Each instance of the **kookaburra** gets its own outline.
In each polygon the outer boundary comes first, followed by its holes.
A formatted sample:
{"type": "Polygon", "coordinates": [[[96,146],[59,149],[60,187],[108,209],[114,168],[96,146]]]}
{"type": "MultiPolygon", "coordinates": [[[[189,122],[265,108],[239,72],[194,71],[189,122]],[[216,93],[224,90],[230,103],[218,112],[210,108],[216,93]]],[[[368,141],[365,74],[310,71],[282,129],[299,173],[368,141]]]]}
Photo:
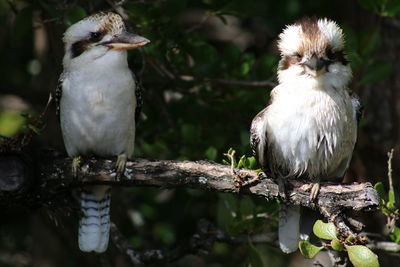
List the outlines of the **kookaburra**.
{"type": "MultiPolygon", "coordinates": [[[[303,179],[314,183],[311,193],[312,199],[317,197],[320,181],[341,181],[350,163],[357,136],[357,123],[360,106],[358,99],[349,91],[348,85],[352,75],[349,63],[345,56],[343,32],[335,22],[325,18],[305,18],[292,25],[287,26],[279,36],[278,46],[281,54],[281,58],[278,68],[278,78],[279,84],[271,91],[269,104],[253,119],[251,127],[251,144],[253,152],[260,166],[266,174],[278,179],[281,191],[284,190],[284,182],[289,179],[303,179]]],[[[279,232],[279,241],[282,251],[289,253],[297,249],[300,236],[300,207],[282,204],[280,209],[279,232]]]]}
{"type": "MultiPolygon", "coordinates": [[[[134,49],[149,43],[147,39],[138,35],[127,32],[123,21],[119,15],[112,13],[98,13],[84,19],[69,27],[64,34],[65,52],[63,60],[63,71],[56,94],[64,143],[69,156],[74,158],[72,169],[75,176],[79,167],[78,156],[99,156],[104,157],[117,156],[116,168],[118,176],[123,172],[127,159],[133,154],[135,135],[135,124],[140,112],[138,103],[140,91],[134,75],[128,67],[127,56],[127,49],[134,49]]],[[[82,251],[94,251],[100,253],[105,251],[108,245],[110,226],[109,208],[110,204],[110,186],[92,186],[83,189],[80,196],[82,216],[79,223],[79,246],[82,251]]]]}

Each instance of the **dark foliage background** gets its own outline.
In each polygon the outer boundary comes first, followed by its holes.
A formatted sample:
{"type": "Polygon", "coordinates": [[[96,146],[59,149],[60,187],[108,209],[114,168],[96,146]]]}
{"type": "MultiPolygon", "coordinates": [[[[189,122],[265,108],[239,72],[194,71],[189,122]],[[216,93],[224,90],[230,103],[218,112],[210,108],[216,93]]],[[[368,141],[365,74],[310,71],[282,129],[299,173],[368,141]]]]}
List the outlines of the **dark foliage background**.
{"type": "MultiPolygon", "coordinates": [[[[399,67],[400,53],[400,21],[397,16],[400,11],[398,0],[318,1],[286,0],[282,1],[240,0],[150,0],[124,1],[102,0],[88,1],[44,0],[22,1],[2,0],[0,6],[0,135],[12,136],[26,130],[28,124],[21,113],[28,113],[35,117],[42,111],[62,69],[61,63],[63,54],[62,34],[69,25],[92,13],[110,10],[126,15],[129,28],[152,41],[141,50],[129,52],[129,62],[145,87],[143,113],[137,132],[135,156],[156,159],[198,160],[207,159],[222,162],[224,152],[233,147],[239,155],[250,155],[249,140],[249,127],[251,120],[266,104],[270,89],[274,87],[278,55],[275,43],[278,35],[285,26],[304,16],[328,17],[338,22],[345,30],[348,54],[354,73],[352,89],[360,95],[365,107],[365,115],[361,123],[358,143],[346,181],[387,181],[387,152],[394,147],[394,178],[398,178],[399,147],[400,85],[399,67]]],[[[188,242],[200,219],[205,218],[232,234],[249,234],[275,231],[277,227],[276,214],[277,205],[261,199],[218,194],[194,190],[165,190],[141,188],[115,188],[113,194],[112,219],[134,247],[140,250],[152,248],[173,248],[188,242]]],[[[77,214],[71,209],[37,209],[5,206],[0,212],[0,266],[130,266],[128,262],[111,243],[107,254],[100,256],[81,253],[77,246],[77,214]]],[[[304,261],[300,255],[283,256],[276,247],[266,244],[231,245],[223,243],[214,243],[209,254],[187,255],[170,266],[306,266],[313,261],[304,261]]],[[[32,141],[31,148],[50,147],[64,150],[58,123],[53,105],[45,115],[46,127],[32,141]]],[[[383,232],[384,217],[376,215],[373,220],[368,220],[370,231],[383,232]]]]}

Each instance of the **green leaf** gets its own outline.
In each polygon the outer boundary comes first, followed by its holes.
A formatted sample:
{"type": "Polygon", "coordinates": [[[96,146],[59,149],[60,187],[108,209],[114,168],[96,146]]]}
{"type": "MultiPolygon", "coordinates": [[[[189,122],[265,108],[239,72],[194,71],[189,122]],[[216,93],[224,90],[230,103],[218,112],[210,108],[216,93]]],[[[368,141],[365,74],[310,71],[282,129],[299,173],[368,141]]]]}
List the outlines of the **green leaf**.
{"type": "Polygon", "coordinates": [[[19,132],[26,121],[26,119],[16,112],[11,110],[5,110],[0,112],[0,134],[4,136],[11,137],[13,136],[19,132]]]}
{"type": "Polygon", "coordinates": [[[230,165],[230,162],[226,161],[228,160],[223,159],[222,162],[224,165],[230,165]]]}
{"type": "Polygon", "coordinates": [[[400,1],[396,0],[388,0],[386,3],[386,10],[383,12],[381,12],[382,16],[387,16],[392,17],[396,16],[400,14],[400,1]]]}
{"type": "Polygon", "coordinates": [[[242,155],[242,156],[239,161],[237,165],[237,168],[242,168],[244,166],[246,159],[245,155],[242,155]]]}
{"type": "Polygon", "coordinates": [[[349,256],[349,258],[352,264],[356,267],[379,267],[379,263],[377,255],[373,253],[370,249],[365,246],[360,245],[356,245],[354,246],[345,246],[349,256]]]}
{"type": "Polygon", "coordinates": [[[254,156],[247,158],[248,162],[248,163],[246,167],[248,169],[255,169],[257,165],[257,164],[256,160],[254,156]]]}
{"type": "Polygon", "coordinates": [[[160,240],[165,244],[169,245],[173,243],[175,240],[175,233],[174,233],[172,225],[168,223],[162,222],[156,224],[153,230],[153,235],[160,240]]]}
{"type": "Polygon", "coordinates": [[[248,62],[244,62],[241,67],[241,71],[240,72],[242,76],[244,76],[248,74],[250,70],[250,63],[248,62]]]}
{"type": "Polygon", "coordinates": [[[395,229],[394,227],[393,233],[390,234],[390,238],[393,239],[391,240],[397,243],[400,243],[400,228],[396,226],[395,225],[395,229]]]}
{"type": "Polygon", "coordinates": [[[323,239],[330,240],[337,239],[336,232],[336,228],[334,224],[332,223],[324,223],[323,221],[319,220],[317,220],[314,225],[313,227],[313,231],[316,236],[323,239]]]}
{"type": "Polygon", "coordinates": [[[374,188],[377,192],[381,200],[384,200],[386,196],[386,191],[384,186],[382,182],[379,182],[374,185],[374,188]]]}
{"type": "Polygon", "coordinates": [[[362,76],[361,82],[364,84],[377,82],[383,80],[384,80],[391,74],[392,70],[392,64],[389,62],[381,60],[376,60],[366,68],[366,69],[362,76]]]}
{"type": "Polygon", "coordinates": [[[389,190],[388,195],[388,202],[391,203],[395,204],[396,203],[395,196],[395,192],[393,190],[389,190]]]}
{"type": "Polygon", "coordinates": [[[217,157],[218,153],[217,149],[215,147],[211,146],[210,147],[209,146],[205,152],[205,157],[209,160],[215,161],[217,157]]]}
{"type": "Polygon", "coordinates": [[[341,244],[339,240],[335,239],[334,239],[331,241],[331,245],[332,249],[333,249],[337,251],[341,251],[345,248],[344,247],[342,243],[341,244]]]}
{"type": "Polygon", "coordinates": [[[316,254],[324,248],[324,247],[321,246],[321,247],[316,246],[307,241],[300,241],[299,244],[299,249],[302,255],[306,258],[310,259],[314,257],[315,257],[316,254]]]}
{"type": "Polygon", "coordinates": [[[64,18],[64,21],[66,25],[71,25],[81,20],[87,16],[87,14],[85,10],[81,7],[79,6],[77,6],[71,10],[64,18]]]}
{"type": "Polygon", "coordinates": [[[249,243],[250,253],[250,257],[251,267],[263,267],[264,265],[261,254],[258,250],[252,243],[249,238],[248,245],[249,243]]]}

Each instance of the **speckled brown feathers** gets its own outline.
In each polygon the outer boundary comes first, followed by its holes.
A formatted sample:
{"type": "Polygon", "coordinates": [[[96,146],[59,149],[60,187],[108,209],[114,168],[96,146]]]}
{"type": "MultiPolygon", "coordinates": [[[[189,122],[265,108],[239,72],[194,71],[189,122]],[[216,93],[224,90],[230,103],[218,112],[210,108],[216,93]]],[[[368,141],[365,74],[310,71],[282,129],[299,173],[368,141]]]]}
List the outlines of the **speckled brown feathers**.
{"type": "Polygon", "coordinates": [[[319,29],[318,26],[318,20],[315,18],[305,18],[295,23],[301,26],[302,33],[302,41],[301,45],[298,49],[298,53],[302,56],[306,53],[314,53],[319,56],[325,52],[329,44],[325,37],[319,29]]]}
{"type": "Polygon", "coordinates": [[[121,17],[117,14],[110,12],[102,12],[91,16],[87,18],[87,20],[100,21],[101,27],[100,25],[99,31],[104,33],[106,32],[112,35],[120,33],[125,30],[125,25],[121,17]]]}
{"type": "Polygon", "coordinates": [[[72,43],[70,48],[71,58],[74,58],[79,56],[87,50],[94,44],[100,41],[106,35],[114,35],[119,34],[125,30],[125,26],[123,21],[121,17],[117,14],[109,12],[102,12],[91,16],[85,19],[77,24],[84,23],[87,21],[96,22],[98,25],[95,30],[91,32],[86,36],[80,38],[72,43]]]}

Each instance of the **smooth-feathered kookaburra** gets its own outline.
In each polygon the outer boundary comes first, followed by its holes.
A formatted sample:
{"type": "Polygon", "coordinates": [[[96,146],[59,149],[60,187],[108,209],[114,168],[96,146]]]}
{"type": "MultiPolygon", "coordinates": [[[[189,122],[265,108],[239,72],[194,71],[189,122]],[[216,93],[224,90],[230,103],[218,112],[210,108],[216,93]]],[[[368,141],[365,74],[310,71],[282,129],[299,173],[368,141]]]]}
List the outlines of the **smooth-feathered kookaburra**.
{"type": "MultiPolygon", "coordinates": [[[[146,38],[127,32],[123,20],[119,15],[112,13],[99,13],[86,18],[69,27],[64,35],[65,53],[63,60],[63,71],[56,94],[63,138],[67,152],[70,157],[88,156],[92,155],[104,157],[117,156],[116,172],[120,175],[124,171],[126,160],[133,154],[135,135],[135,124],[139,115],[140,89],[134,75],[128,67],[126,50],[140,47],[150,42],[146,38]]],[[[80,196],[82,216],[79,223],[79,246],[82,251],[104,252],[108,245],[110,226],[109,208],[110,204],[110,186],[91,186],[83,189],[80,196]]],[[[72,171],[76,176],[79,165],[78,160],[73,160],[72,171]]]]}
{"type": "MultiPolygon", "coordinates": [[[[358,99],[349,91],[348,85],[352,75],[350,66],[344,51],[344,40],[342,31],[336,23],[326,18],[318,19],[305,18],[294,24],[286,27],[279,37],[278,45],[281,55],[278,70],[278,76],[279,84],[271,91],[269,104],[253,119],[251,127],[251,146],[259,164],[266,174],[278,179],[282,191],[285,180],[290,179],[303,179],[315,183],[311,193],[313,199],[317,196],[320,181],[341,181],[350,163],[357,136],[357,123],[360,106],[358,99]]],[[[300,235],[300,207],[282,204],[280,209],[279,232],[279,240],[281,249],[287,253],[297,250],[300,235]]]]}

